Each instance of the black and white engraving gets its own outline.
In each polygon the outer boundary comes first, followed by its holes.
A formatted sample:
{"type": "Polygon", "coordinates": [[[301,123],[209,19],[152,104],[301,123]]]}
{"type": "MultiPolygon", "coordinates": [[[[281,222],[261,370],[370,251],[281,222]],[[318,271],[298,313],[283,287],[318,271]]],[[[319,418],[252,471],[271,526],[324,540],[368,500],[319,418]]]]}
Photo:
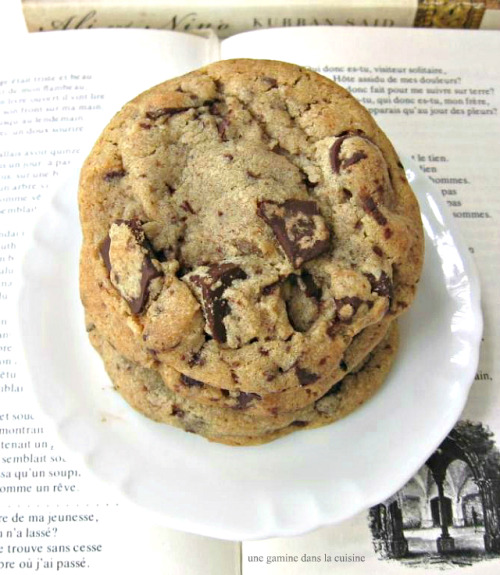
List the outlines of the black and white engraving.
{"type": "Polygon", "coordinates": [[[493,434],[480,423],[461,421],[454,428],[414,477],[400,490],[387,500],[371,508],[369,512],[369,521],[375,550],[381,559],[396,559],[410,566],[434,566],[442,569],[451,566],[465,566],[484,559],[500,559],[500,454],[493,440],[493,434]]]}

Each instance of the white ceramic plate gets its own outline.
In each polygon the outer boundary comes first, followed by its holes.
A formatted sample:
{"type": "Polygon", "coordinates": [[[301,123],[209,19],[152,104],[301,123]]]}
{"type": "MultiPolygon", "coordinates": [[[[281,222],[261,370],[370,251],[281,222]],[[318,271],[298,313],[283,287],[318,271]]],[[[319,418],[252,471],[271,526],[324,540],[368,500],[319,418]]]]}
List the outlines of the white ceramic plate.
{"type": "Polygon", "coordinates": [[[75,180],[58,191],[45,214],[39,219],[22,270],[23,281],[19,304],[20,334],[32,383],[42,409],[52,418],[64,443],[83,456],[85,463],[97,476],[108,481],[137,504],[155,513],[165,526],[209,536],[236,540],[295,535],[348,518],[394,493],[416,472],[454,425],[461,412],[476,371],[482,328],[479,285],[475,268],[444,204],[425,176],[407,159],[408,175],[421,204],[426,238],[426,260],[419,292],[413,307],[401,321],[400,353],[385,385],[373,399],[347,418],[329,427],[292,434],[264,446],[239,448],[209,443],[204,438],[152,422],[133,411],[112,389],[99,359],[87,340],[78,292],[78,263],[80,240],[75,180]]]}

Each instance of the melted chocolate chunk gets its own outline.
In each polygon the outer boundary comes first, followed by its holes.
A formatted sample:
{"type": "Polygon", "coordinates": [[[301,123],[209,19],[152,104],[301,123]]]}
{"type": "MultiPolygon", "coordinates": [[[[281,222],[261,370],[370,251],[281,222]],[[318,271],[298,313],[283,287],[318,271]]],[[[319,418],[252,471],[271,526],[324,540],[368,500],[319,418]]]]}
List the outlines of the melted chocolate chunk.
{"type": "Polygon", "coordinates": [[[190,359],[189,358],[188,365],[191,367],[198,365],[198,366],[202,366],[205,364],[205,360],[202,356],[203,346],[202,347],[198,352],[194,353],[190,359]]]}
{"type": "Polygon", "coordinates": [[[275,292],[280,287],[281,281],[279,280],[275,282],[273,282],[273,283],[263,287],[262,292],[262,294],[266,296],[271,294],[275,292]]]}
{"type": "Polygon", "coordinates": [[[149,285],[152,280],[162,275],[162,272],[156,269],[149,257],[145,256],[141,270],[140,289],[140,293],[138,297],[127,301],[133,314],[139,314],[143,311],[149,296],[149,285]]]}
{"type": "Polygon", "coordinates": [[[343,142],[347,139],[354,137],[359,137],[364,139],[370,141],[360,130],[356,132],[344,132],[339,135],[331,147],[329,155],[330,159],[330,163],[333,173],[338,174],[341,168],[344,168],[354,164],[367,157],[365,153],[361,151],[356,152],[349,158],[342,161],[340,159],[340,152],[343,142]]]}
{"type": "Polygon", "coordinates": [[[336,314],[336,320],[339,322],[349,324],[347,323],[351,323],[353,317],[363,302],[363,300],[358,297],[354,296],[355,297],[346,297],[334,300],[337,309],[336,314]],[[341,309],[346,306],[350,306],[352,309],[352,313],[349,317],[345,317],[345,315],[341,314],[341,309]]]}
{"type": "Polygon", "coordinates": [[[210,106],[209,109],[209,113],[212,115],[217,116],[221,116],[222,113],[219,100],[215,100],[210,106]]]}
{"type": "Polygon", "coordinates": [[[101,244],[100,249],[100,253],[104,263],[107,269],[108,273],[111,273],[111,265],[109,253],[110,252],[111,240],[109,236],[109,234],[103,241],[101,244]]]}
{"type": "Polygon", "coordinates": [[[296,427],[304,427],[308,425],[308,421],[296,420],[290,424],[296,427]]]}
{"type": "Polygon", "coordinates": [[[362,206],[365,212],[372,216],[379,225],[384,226],[387,224],[387,219],[379,209],[376,203],[371,196],[367,196],[362,198],[362,206]]]}
{"type": "MultiPolygon", "coordinates": [[[[132,233],[138,245],[147,251],[144,255],[140,273],[141,275],[139,282],[139,295],[134,298],[128,298],[120,292],[122,296],[127,302],[132,312],[136,315],[142,313],[146,305],[149,294],[149,285],[152,280],[163,275],[162,271],[158,270],[152,263],[152,248],[144,234],[141,221],[137,219],[129,220],[117,220],[112,224],[118,226],[123,225],[127,226],[132,233]]],[[[112,273],[112,266],[110,258],[111,239],[109,234],[101,244],[100,253],[110,276],[112,273]]],[[[116,279],[119,283],[119,277],[116,273],[116,279]]]]}
{"type": "Polygon", "coordinates": [[[301,280],[304,286],[304,292],[306,296],[319,300],[320,300],[322,295],[322,291],[320,287],[315,284],[313,276],[306,271],[304,271],[301,276],[301,280]]]}
{"type": "Polygon", "coordinates": [[[367,159],[367,155],[362,151],[356,151],[351,157],[344,160],[342,164],[342,168],[346,168],[357,163],[363,159],[367,159]]]}
{"type": "Polygon", "coordinates": [[[343,381],[341,380],[332,386],[327,392],[324,396],[325,397],[330,397],[339,394],[342,389],[343,385],[343,381]]]}
{"type": "Polygon", "coordinates": [[[332,322],[334,323],[330,323],[326,329],[326,334],[332,339],[334,339],[337,331],[337,327],[336,323],[338,322],[332,322]]]}
{"type": "Polygon", "coordinates": [[[340,171],[341,164],[340,157],[340,150],[343,142],[352,136],[347,134],[340,137],[336,139],[332,146],[331,146],[329,155],[330,159],[330,163],[333,173],[338,174],[340,171]]]}
{"type": "Polygon", "coordinates": [[[114,221],[114,224],[119,225],[125,225],[131,230],[135,237],[138,243],[143,243],[147,241],[143,232],[142,223],[137,217],[133,219],[127,220],[119,219],[114,221]]]}
{"type": "Polygon", "coordinates": [[[298,366],[295,367],[295,372],[301,386],[306,386],[311,384],[315,382],[319,379],[319,375],[311,372],[304,368],[301,368],[298,366]]]}
{"type": "Polygon", "coordinates": [[[223,320],[230,312],[230,307],[229,303],[223,296],[226,289],[231,286],[234,281],[246,279],[248,275],[240,268],[236,264],[227,263],[225,264],[217,264],[210,266],[207,276],[192,276],[191,281],[200,287],[203,301],[203,306],[206,320],[211,330],[214,339],[220,343],[225,343],[227,339],[226,329],[223,320]]]}
{"type": "Polygon", "coordinates": [[[271,150],[272,152],[277,154],[279,155],[286,156],[288,155],[288,151],[284,148],[282,147],[278,144],[276,144],[271,150]]]}
{"type": "Polygon", "coordinates": [[[185,412],[177,406],[176,405],[172,405],[171,411],[171,415],[181,418],[181,419],[184,418],[185,414],[185,412]]]}
{"type": "Polygon", "coordinates": [[[386,272],[382,271],[380,276],[377,280],[374,275],[369,273],[365,275],[370,283],[372,291],[383,297],[388,297],[391,301],[393,297],[393,284],[390,278],[386,272]]]}
{"type": "Polygon", "coordinates": [[[270,87],[270,89],[276,88],[278,85],[278,83],[276,79],[271,77],[262,77],[262,80],[267,83],[270,87]]]}
{"type": "Polygon", "coordinates": [[[316,202],[307,200],[290,199],[281,204],[271,201],[261,201],[258,205],[257,214],[271,227],[278,242],[288,258],[297,269],[303,263],[317,257],[329,248],[329,232],[317,206],[316,202]]]}
{"type": "Polygon", "coordinates": [[[184,374],[181,374],[181,379],[184,385],[191,388],[194,387],[198,387],[200,388],[204,386],[204,383],[200,381],[190,377],[184,374]]]}
{"type": "Polygon", "coordinates": [[[170,117],[174,115],[185,111],[191,108],[189,107],[179,107],[175,108],[175,107],[170,108],[162,108],[151,110],[146,113],[146,117],[151,120],[155,120],[165,116],[170,117]]]}
{"type": "Polygon", "coordinates": [[[246,409],[249,405],[249,404],[255,400],[260,400],[261,396],[255,393],[240,392],[236,398],[238,402],[234,409],[246,409]]]}
{"type": "Polygon", "coordinates": [[[180,204],[180,206],[183,210],[192,214],[195,214],[195,212],[190,203],[188,203],[190,202],[186,200],[180,204]]]}
{"type": "Polygon", "coordinates": [[[114,170],[109,172],[105,174],[103,179],[108,182],[111,181],[123,178],[127,173],[126,171],[122,169],[123,170],[114,170]]]}
{"type": "Polygon", "coordinates": [[[343,188],[343,193],[346,200],[350,200],[352,197],[352,192],[346,188],[343,188]]]}
{"type": "Polygon", "coordinates": [[[229,140],[226,134],[226,131],[230,124],[230,120],[226,117],[224,117],[221,121],[217,123],[217,130],[221,140],[225,142],[229,140]]]}

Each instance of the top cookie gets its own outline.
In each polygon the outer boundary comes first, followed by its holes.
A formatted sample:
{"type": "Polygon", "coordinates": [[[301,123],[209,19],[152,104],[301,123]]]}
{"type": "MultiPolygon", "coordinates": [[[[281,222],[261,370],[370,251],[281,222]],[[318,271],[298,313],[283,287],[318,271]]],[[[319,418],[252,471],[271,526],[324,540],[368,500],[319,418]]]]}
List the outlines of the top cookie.
{"type": "Polygon", "coordinates": [[[83,237],[81,264],[81,294],[89,320],[122,355],[146,367],[166,365],[193,381],[228,390],[262,394],[311,385],[337,370],[353,338],[369,326],[402,313],[413,300],[423,261],[423,236],[418,206],[395,151],[367,111],[344,89],[316,73],[294,65],[270,61],[232,60],[219,62],[154,87],[127,104],[105,129],[82,168],[79,197],[83,237]]]}

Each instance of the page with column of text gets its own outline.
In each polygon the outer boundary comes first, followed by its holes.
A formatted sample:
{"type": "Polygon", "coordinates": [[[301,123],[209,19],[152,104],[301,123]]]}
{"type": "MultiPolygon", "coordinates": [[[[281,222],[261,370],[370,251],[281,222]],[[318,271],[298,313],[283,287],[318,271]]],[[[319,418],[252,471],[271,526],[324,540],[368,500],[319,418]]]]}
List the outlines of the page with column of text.
{"type": "Polygon", "coordinates": [[[450,501],[449,533],[454,540],[455,551],[447,554],[437,552],[437,540],[441,533],[436,505],[436,483],[426,466],[397,494],[382,507],[375,507],[338,526],[324,528],[301,537],[244,543],[242,560],[244,575],[354,573],[406,573],[409,566],[423,567],[428,573],[439,573],[444,568],[463,566],[463,573],[497,573],[500,566],[500,493],[492,478],[500,471],[500,392],[498,388],[500,347],[500,299],[498,295],[498,278],[500,274],[500,115],[500,71],[498,65],[500,36],[497,32],[355,29],[338,28],[334,30],[316,29],[273,30],[239,35],[223,41],[222,58],[250,57],[289,61],[311,68],[347,87],[373,114],[392,142],[400,155],[413,158],[444,198],[476,262],[480,274],[485,328],[479,368],[463,416],[443,445],[443,452],[457,444],[470,451],[469,460],[488,461],[474,469],[462,460],[454,459],[447,468],[444,483],[445,498],[450,501]],[[401,517],[387,532],[383,523],[395,507],[401,517]]]}

